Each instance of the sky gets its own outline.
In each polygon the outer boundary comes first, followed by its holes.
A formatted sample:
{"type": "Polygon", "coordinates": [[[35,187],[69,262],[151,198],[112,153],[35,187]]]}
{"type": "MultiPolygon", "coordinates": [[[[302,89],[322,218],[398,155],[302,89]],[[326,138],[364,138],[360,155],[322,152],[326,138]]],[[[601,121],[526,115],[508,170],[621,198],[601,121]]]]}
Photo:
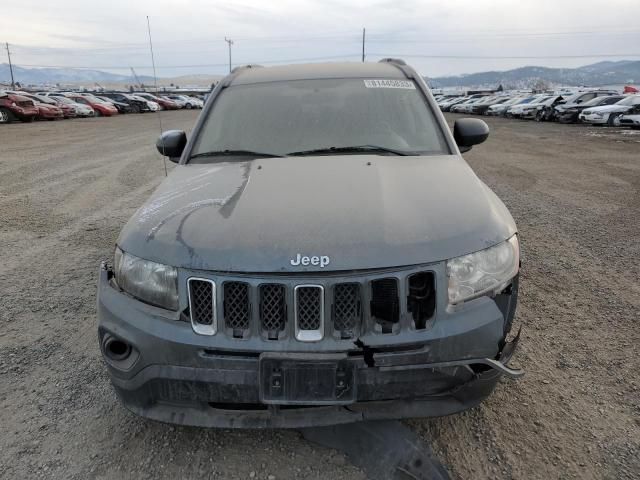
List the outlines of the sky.
{"type": "MultiPolygon", "coordinates": [[[[89,0],[21,0],[17,1],[1,0],[0,42],[9,42],[13,64],[24,66],[83,67],[128,74],[132,65],[139,74],[152,74],[147,25],[149,16],[158,77],[199,74],[225,74],[228,70],[228,46],[224,38],[232,38],[232,65],[255,63],[266,65],[312,61],[360,61],[362,47],[362,29],[366,28],[365,54],[367,60],[374,61],[387,56],[401,57],[429,77],[508,69],[528,65],[574,67],[604,60],[640,59],[640,0],[388,0],[369,1],[353,0],[252,0],[216,2],[208,0],[113,0],[97,2],[89,0]]],[[[6,62],[6,51],[0,50],[0,63],[6,62]]]]}

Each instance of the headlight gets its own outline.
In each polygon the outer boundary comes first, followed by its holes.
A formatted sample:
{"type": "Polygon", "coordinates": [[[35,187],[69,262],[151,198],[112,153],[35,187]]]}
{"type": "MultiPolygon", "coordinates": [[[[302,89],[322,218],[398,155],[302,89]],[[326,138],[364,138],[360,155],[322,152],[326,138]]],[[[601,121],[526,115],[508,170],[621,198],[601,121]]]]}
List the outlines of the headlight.
{"type": "Polygon", "coordinates": [[[498,293],[505,288],[514,276],[519,272],[519,246],[517,236],[513,235],[509,240],[484,250],[452,259],[447,261],[448,290],[449,304],[457,304],[484,295],[498,293]]]}
{"type": "Polygon", "coordinates": [[[131,295],[147,303],[174,311],[178,309],[177,268],[142,259],[124,252],[120,248],[116,248],[114,259],[115,280],[120,288],[131,295]]]}

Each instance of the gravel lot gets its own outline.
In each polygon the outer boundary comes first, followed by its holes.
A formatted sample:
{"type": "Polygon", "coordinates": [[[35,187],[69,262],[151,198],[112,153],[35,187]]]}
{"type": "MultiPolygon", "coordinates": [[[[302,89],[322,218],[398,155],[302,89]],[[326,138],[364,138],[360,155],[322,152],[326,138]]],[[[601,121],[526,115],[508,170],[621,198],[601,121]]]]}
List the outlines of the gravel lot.
{"type": "MultiPolygon", "coordinates": [[[[112,256],[114,242],[122,225],[164,177],[162,161],[152,145],[159,130],[155,115],[129,115],[124,117],[8,125],[0,127],[0,452],[0,478],[106,479],[135,478],[332,478],[363,479],[363,473],[347,463],[343,454],[305,442],[296,431],[228,431],[175,427],[137,419],[118,404],[101,361],[96,338],[95,297],[99,261],[112,256]]],[[[519,226],[524,254],[517,322],[523,326],[523,338],[514,363],[528,372],[521,381],[504,380],[492,397],[481,407],[454,417],[406,422],[429,441],[455,478],[640,479],[640,377],[638,308],[640,304],[640,225],[640,132],[541,123],[488,119],[493,131],[488,142],[465,155],[481,178],[506,202],[519,226]]],[[[190,129],[198,112],[182,111],[164,113],[164,128],[190,129]]]]}

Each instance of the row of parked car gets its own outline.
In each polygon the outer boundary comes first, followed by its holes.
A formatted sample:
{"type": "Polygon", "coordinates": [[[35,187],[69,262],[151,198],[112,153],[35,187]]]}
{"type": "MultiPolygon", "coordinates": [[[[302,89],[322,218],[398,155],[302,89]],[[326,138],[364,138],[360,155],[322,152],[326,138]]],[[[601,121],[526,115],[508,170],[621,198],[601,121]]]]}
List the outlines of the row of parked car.
{"type": "Polygon", "coordinates": [[[204,103],[202,99],[196,97],[178,94],[153,94],[145,92],[128,93],[118,92],[81,93],[77,92],[46,92],[0,91],[0,123],[7,123],[17,120],[24,122],[30,122],[34,120],[53,120],[67,118],[103,116],[109,116],[126,113],[141,113],[162,110],[191,109],[198,109],[203,107],[204,103]]]}
{"type": "Polygon", "coordinates": [[[585,123],[594,125],[627,126],[640,130],[640,93],[622,93],[610,90],[590,90],[567,94],[547,93],[532,94],[520,93],[479,93],[465,96],[453,95],[437,95],[436,99],[441,110],[457,113],[498,116],[545,121],[556,121],[562,123],[585,123]]]}

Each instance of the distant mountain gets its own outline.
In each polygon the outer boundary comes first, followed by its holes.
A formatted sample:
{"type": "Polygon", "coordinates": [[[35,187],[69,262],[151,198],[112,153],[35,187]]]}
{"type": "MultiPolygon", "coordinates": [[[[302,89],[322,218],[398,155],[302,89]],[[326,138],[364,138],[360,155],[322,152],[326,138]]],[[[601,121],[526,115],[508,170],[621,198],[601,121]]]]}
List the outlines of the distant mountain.
{"type": "Polygon", "coordinates": [[[501,84],[506,88],[522,88],[531,87],[542,82],[560,85],[573,86],[597,86],[617,84],[640,83],[640,61],[621,60],[623,61],[605,61],[576,68],[554,68],[534,66],[528,66],[506,71],[491,71],[455,76],[428,78],[431,88],[485,86],[496,86],[501,84]]]}
{"type": "MultiPolygon", "coordinates": [[[[432,88],[453,87],[461,87],[496,86],[501,84],[506,88],[529,88],[542,82],[553,84],[571,86],[595,86],[631,83],[640,84],[640,61],[622,60],[624,61],[605,61],[577,68],[554,68],[535,66],[528,66],[506,71],[491,71],[455,76],[432,78],[428,79],[432,88]]],[[[26,68],[14,66],[14,79],[24,85],[61,84],[80,84],[91,87],[94,83],[105,84],[121,84],[126,85],[136,83],[131,75],[115,74],[98,70],[63,68],[26,68]]],[[[159,79],[163,85],[169,82],[182,85],[186,83],[209,85],[221,76],[193,74],[181,77],[159,79]]],[[[9,65],[3,62],[0,66],[0,83],[6,83],[10,81],[9,65]]],[[[153,78],[149,76],[139,76],[141,83],[153,84],[153,78]]]]}
{"type": "MultiPolygon", "coordinates": [[[[29,85],[83,83],[90,85],[94,83],[116,83],[131,84],[135,83],[135,79],[130,75],[121,75],[97,70],[64,68],[26,68],[14,66],[13,69],[15,81],[23,85],[29,85]]],[[[11,78],[9,67],[5,62],[0,65],[0,82],[9,83],[11,78]]],[[[153,83],[153,78],[149,76],[139,76],[140,81],[144,83],[153,83]]]]}

